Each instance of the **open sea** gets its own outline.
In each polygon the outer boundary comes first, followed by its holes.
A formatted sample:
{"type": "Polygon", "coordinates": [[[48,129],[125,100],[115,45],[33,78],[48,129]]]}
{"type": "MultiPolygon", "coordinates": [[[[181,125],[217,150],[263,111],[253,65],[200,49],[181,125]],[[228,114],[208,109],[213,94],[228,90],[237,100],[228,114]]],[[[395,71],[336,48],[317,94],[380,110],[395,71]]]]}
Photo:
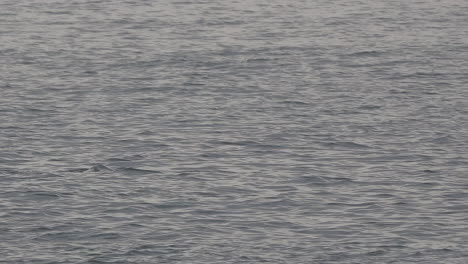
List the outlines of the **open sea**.
{"type": "Polygon", "coordinates": [[[118,0],[0,0],[0,264],[221,264],[254,263],[291,264],[414,264],[468,264],[468,1],[460,0],[118,0]]]}

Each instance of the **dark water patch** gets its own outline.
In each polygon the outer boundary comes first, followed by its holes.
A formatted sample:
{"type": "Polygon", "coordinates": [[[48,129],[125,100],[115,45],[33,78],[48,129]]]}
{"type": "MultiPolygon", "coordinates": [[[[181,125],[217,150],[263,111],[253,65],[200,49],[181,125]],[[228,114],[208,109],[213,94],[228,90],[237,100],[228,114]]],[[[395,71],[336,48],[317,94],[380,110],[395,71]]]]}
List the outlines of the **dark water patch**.
{"type": "Polygon", "coordinates": [[[110,240],[113,241],[118,240],[124,238],[121,234],[113,232],[109,232],[111,233],[101,233],[93,234],[93,235],[88,238],[90,239],[106,240],[110,240]]]}
{"type": "MultiPolygon", "coordinates": [[[[381,156],[369,157],[367,158],[369,162],[380,162],[384,163],[388,162],[401,161],[413,162],[418,161],[428,161],[434,159],[434,157],[433,156],[423,155],[408,155],[398,154],[394,154],[392,155],[385,155],[381,156]]],[[[363,158],[357,157],[353,157],[353,159],[360,160],[363,158]]]]}
{"type": "Polygon", "coordinates": [[[215,192],[205,192],[200,191],[191,193],[193,195],[205,197],[220,197],[221,195],[219,193],[215,192]]]}
{"type": "Polygon", "coordinates": [[[384,52],[378,51],[369,50],[371,51],[361,51],[348,54],[345,56],[356,57],[374,57],[381,56],[385,53],[384,52]]]}
{"type": "Polygon", "coordinates": [[[213,142],[213,143],[221,145],[232,146],[250,146],[255,145],[260,143],[253,141],[216,141],[218,142],[213,142]]]}
{"type": "Polygon", "coordinates": [[[87,167],[85,168],[74,168],[66,169],[67,172],[71,172],[82,173],[87,171],[90,169],[87,167]]]}
{"type": "Polygon", "coordinates": [[[424,141],[422,142],[430,142],[438,144],[445,144],[455,142],[457,139],[451,136],[447,135],[448,136],[444,136],[432,138],[421,139],[424,141]]]}
{"type": "Polygon", "coordinates": [[[191,208],[194,204],[192,203],[183,202],[179,202],[173,201],[175,202],[160,203],[156,203],[145,205],[149,207],[147,208],[154,209],[171,210],[175,210],[191,208]]]}
{"type": "Polygon", "coordinates": [[[383,106],[373,105],[362,105],[358,107],[358,109],[367,110],[372,110],[381,109],[382,107],[383,106]]]}
{"type": "Polygon", "coordinates": [[[453,192],[451,193],[443,194],[443,197],[445,197],[449,199],[458,200],[462,201],[463,200],[468,197],[468,193],[460,192],[453,192]]]}
{"type": "Polygon", "coordinates": [[[87,236],[87,234],[81,231],[69,231],[59,232],[53,231],[55,232],[49,232],[42,235],[37,238],[37,240],[48,241],[54,241],[58,242],[69,241],[78,241],[82,239],[87,236]]]}
{"type": "Polygon", "coordinates": [[[293,186],[287,186],[276,185],[272,186],[262,186],[258,188],[261,189],[265,189],[272,190],[280,192],[286,192],[297,191],[297,188],[293,186]]]}
{"type": "Polygon", "coordinates": [[[334,142],[322,143],[323,146],[328,147],[333,149],[334,148],[353,149],[367,149],[371,148],[370,146],[353,142],[349,142],[343,141],[345,142],[334,142]]]}
{"type": "Polygon", "coordinates": [[[431,174],[435,173],[439,173],[439,171],[430,169],[426,169],[421,172],[431,174]]]}
{"type": "Polygon", "coordinates": [[[293,107],[296,106],[304,106],[308,105],[308,103],[300,101],[291,101],[288,100],[280,102],[281,104],[285,104],[285,105],[293,107]]]}
{"type": "Polygon", "coordinates": [[[119,171],[122,172],[127,175],[136,175],[153,174],[160,174],[161,172],[161,171],[151,168],[142,167],[138,168],[131,167],[128,167],[124,168],[120,168],[119,171]]]}
{"type": "Polygon", "coordinates": [[[87,170],[87,171],[94,172],[112,171],[113,171],[112,169],[102,164],[97,164],[95,165],[94,165],[87,170]]]}
{"type": "Polygon", "coordinates": [[[130,158],[118,157],[115,157],[107,159],[108,162],[128,162],[133,160],[130,158]]]}
{"type": "Polygon", "coordinates": [[[366,253],[367,255],[372,256],[381,256],[387,254],[387,252],[383,250],[377,250],[375,251],[371,251],[366,253]]]}
{"type": "Polygon", "coordinates": [[[347,61],[341,64],[340,65],[340,66],[350,68],[368,68],[371,70],[377,70],[382,69],[388,70],[392,69],[389,67],[396,67],[399,65],[410,65],[414,63],[413,61],[407,60],[400,60],[378,61],[379,62],[369,61],[353,60],[351,61],[347,61]]]}
{"type": "Polygon", "coordinates": [[[447,75],[445,73],[429,72],[415,72],[417,73],[405,74],[395,74],[388,78],[392,80],[408,80],[427,79],[438,79],[442,78],[447,75]]]}
{"type": "Polygon", "coordinates": [[[35,191],[33,192],[29,192],[25,193],[25,197],[26,195],[28,200],[29,199],[36,201],[40,201],[53,200],[60,199],[62,196],[60,194],[49,192],[41,192],[35,191]]]}

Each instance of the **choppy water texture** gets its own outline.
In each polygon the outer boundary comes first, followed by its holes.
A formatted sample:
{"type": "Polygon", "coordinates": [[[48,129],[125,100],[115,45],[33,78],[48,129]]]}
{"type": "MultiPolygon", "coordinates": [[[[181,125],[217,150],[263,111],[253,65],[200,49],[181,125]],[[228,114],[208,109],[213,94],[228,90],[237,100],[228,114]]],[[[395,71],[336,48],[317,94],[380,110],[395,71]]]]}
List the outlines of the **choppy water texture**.
{"type": "Polygon", "coordinates": [[[4,0],[0,1],[0,263],[50,264],[55,263],[428,263],[468,264],[468,173],[468,2],[464,0],[435,1],[281,0],[198,1],[90,0],[4,0]]]}

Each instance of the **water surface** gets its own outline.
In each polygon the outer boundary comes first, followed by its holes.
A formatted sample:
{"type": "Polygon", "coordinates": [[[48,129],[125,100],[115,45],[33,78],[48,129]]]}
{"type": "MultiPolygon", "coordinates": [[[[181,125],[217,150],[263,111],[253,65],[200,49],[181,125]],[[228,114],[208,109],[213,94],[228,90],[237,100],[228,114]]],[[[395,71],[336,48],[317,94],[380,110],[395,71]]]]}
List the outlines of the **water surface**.
{"type": "Polygon", "coordinates": [[[460,264],[468,262],[467,148],[468,118],[468,2],[459,0],[437,1],[323,1],[278,0],[226,1],[177,1],[3,0],[0,4],[0,226],[0,263],[301,263],[443,263],[460,264]]]}

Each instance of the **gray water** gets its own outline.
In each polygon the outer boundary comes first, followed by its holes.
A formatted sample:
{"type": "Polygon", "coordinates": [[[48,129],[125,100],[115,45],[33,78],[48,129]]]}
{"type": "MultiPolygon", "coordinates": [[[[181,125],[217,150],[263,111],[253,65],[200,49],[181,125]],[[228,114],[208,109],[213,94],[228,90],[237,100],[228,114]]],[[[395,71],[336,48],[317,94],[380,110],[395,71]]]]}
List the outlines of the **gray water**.
{"type": "Polygon", "coordinates": [[[0,263],[54,264],[63,263],[326,263],[468,263],[468,7],[467,0],[397,0],[393,1],[325,0],[152,1],[146,0],[1,0],[0,11],[0,263]]]}

